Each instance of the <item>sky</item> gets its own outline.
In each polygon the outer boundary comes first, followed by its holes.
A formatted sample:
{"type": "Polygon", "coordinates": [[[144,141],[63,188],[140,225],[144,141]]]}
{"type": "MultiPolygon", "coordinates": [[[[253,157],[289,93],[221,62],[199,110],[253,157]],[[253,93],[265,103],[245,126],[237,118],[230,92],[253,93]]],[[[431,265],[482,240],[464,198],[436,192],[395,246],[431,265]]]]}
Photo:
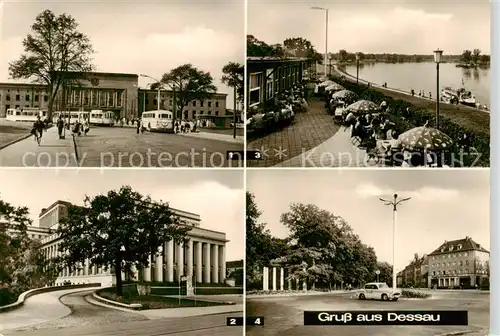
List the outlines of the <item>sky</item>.
{"type": "Polygon", "coordinates": [[[5,201],[17,206],[27,206],[30,210],[34,224],[38,225],[36,220],[42,208],[46,208],[59,199],[82,205],[85,195],[94,196],[113,190],[117,190],[124,185],[129,185],[136,191],[151,196],[153,200],[161,200],[169,203],[170,207],[198,214],[202,217],[200,228],[208,229],[226,233],[226,239],[231,240],[227,244],[226,261],[237,260],[244,258],[244,223],[245,195],[243,191],[243,170],[150,170],[145,169],[137,170],[120,169],[116,170],[82,169],[38,169],[34,170],[28,169],[21,170],[3,169],[0,173],[0,198],[5,201]]]}
{"type": "MultiPolygon", "coordinates": [[[[171,0],[138,2],[111,0],[103,2],[95,0],[80,1],[74,0],[55,1],[29,0],[14,1],[6,0],[0,12],[0,82],[8,81],[8,63],[19,58],[23,51],[22,41],[31,30],[31,26],[39,13],[48,8],[57,14],[67,13],[73,16],[79,24],[79,30],[89,36],[95,50],[94,61],[98,71],[143,74],[159,79],[163,74],[180,65],[190,63],[203,70],[211,73],[220,92],[231,93],[231,89],[220,82],[222,67],[231,60],[243,64],[245,58],[244,23],[244,5],[242,0],[203,0],[182,2],[171,0]]],[[[146,78],[140,78],[138,84],[142,87],[153,81],[146,78]]],[[[228,106],[233,106],[232,94],[228,94],[228,106]]]]}
{"type": "Polygon", "coordinates": [[[254,194],[257,205],[261,213],[260,222],[267,223],[267,227],[275,237],[285,238],[289,231],[280,222],[280,215],[288,211],[291,203],[313,204],[345,219],[364,243],[374,248],[379,260],[392,263],[392,208],[383,204],[378,198],[391,198],[395,192],[403,198],[412,197],[398,208],[396,236],[396,270],[401,270],[412,260],[415,253],[421,255],[431,253],[445,241],[450,241],[469,237],[489,250],[490,242],[489,169],[475,170],[360,170],[247,170],[247,190],[254,194]]]}
{"type": "Polygon", "coordinates": [[[319,52],[325,53],[325,11],[310,9],[314,6],[329,9],[328,52],[337,52],[342,49],[352,52],[377,53],[430,54],[439,47],[446,54],[461,54],[463,50],[479,48],[485,54],[490,54],[490,19],[489,0],[454,0],[426,1],[404,0],[357,0],[353,1],[337,0],[322,1],[288,0],[274,0],[270,2],[255,0],[248,0],[248,33],[269,44],[280,43],[288,37],[302,37],[310,40],[319,52]]]}

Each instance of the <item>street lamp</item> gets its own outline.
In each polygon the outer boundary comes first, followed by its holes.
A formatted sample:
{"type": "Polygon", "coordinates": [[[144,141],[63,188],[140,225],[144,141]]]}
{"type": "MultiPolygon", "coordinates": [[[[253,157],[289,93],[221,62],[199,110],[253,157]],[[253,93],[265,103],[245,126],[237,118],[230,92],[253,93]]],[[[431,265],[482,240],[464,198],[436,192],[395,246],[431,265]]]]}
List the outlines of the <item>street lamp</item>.
{"type": "Polygon", "coordinates": [[[356,70],[357,68],[356,75],[356,83],[359,84],[359,67],[360,57],[359,53],[356,53],[355,58],[356,56],[356,70]]]}
{"type": "Polygon", "coordinates": [[[376,270],[375,272],[377,276],[377,284],[379,281],[380,270],[376,270]]]}
{"type": "Polygon", "coordinates": [[[313,7],[310,8],[313,10],[320,10],[325,11],[325,23],[326,21],[325,28],[325,46],[324,63],[324,67],[325,77],[326,77],[328,73],[327,70],[327,63],[328,57],[327,59],[328,51],[328,16],[329,10],[326,8],[313,6],[313,7]]]}
{"type": "Polygon", "coordinates": [[[437,86],[436,99],[436,129],[439,129],[439,105],[440,101],[439,94],[439,67],[443,53],[443,51],[438,49],[434,51],[434,60],[436,64],[437,78],[436,76],[437,83],[436,81],[437,86]]]}
{"type": "Polygon", "coordinates": [[[393,210],[393,263],[392,286],[395,291],[397,289],[396,274],[395,258],[396,244],[396,229],[397,209],[398,205],[401,205],[402,203],[411,199],[411,197],[400,199],[398,201],[398,195],[394,194],[392,200],[387,200],[380,198],[378,199],[383,202],[384,202],[385,205],[389,205],[392,206],[393,210]]]}
{"type": "Polygon", "coordinates": [[[153,80],[157,82],[158,83],[157,96],[157,109],[159,112],[160,108],[160,92],[162,85],[162,83],[158,80],[148,75],[142,74],[140,74],[141,77],[145,77],[153,80]]]}

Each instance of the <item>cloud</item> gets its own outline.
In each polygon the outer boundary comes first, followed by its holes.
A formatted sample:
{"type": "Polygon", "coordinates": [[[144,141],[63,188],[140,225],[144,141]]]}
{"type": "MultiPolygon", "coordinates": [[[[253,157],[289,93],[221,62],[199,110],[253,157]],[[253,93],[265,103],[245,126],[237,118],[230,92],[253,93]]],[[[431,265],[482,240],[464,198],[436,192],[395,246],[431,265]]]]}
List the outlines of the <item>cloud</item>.
{"type": "Polygon", "coordinates": [[[356,187],[355,191],[359,196],[363,198],[378,197],[386,196],[392,194],[394,194],[394,191],[390,189],[382,189],[372,184],[361,184],[356,187]]]}
{"type": "Polygon", "coordinates": [[[361,184],[356,187],[355,191],[357,195],[363,198],[371,198],[380,197],[388,199],[388,197],[398,193],[402,197],[410,197],[413,199],[424,202],[450,202],[457,198],[460,194],[459,190],[434,187],[424,187],[414,190],[396,190],[388,188],[381,188],[373,184],[361,184]]]}

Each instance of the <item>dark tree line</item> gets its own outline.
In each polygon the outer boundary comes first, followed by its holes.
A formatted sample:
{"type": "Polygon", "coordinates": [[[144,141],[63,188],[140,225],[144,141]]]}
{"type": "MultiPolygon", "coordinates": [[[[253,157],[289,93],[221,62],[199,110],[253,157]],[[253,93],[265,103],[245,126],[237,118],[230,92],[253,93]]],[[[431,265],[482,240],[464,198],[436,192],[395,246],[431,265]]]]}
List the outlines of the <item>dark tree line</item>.
{"type": "Polygon", "coordinates": [[[259,40],[254,35],[247,35],[247,56],[254,57],[272,57],[283,58],[294,57],[309,58],[314,60],[319,63],[322,63],[324,56],[318,53],[312,43],[306,39],[299,37],[288,38],[283,41],[283,43],[270,45],[263,41],[259,40]]]}

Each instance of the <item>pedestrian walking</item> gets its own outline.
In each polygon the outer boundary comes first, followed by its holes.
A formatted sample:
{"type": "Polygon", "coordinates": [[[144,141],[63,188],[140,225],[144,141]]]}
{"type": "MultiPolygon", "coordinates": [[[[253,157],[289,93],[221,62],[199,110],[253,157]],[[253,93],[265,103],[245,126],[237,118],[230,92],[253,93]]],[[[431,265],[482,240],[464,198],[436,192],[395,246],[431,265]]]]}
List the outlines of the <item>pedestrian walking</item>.
{"type": "Polygon", "coordinates": [[[90,130],[90,124],[88,119],[84,119],[83,123],[82,127],[83,125],[83,132],[84,136],[86,136],[90,130]]]}
{"type": "Polygon", "coordinates": [[[136,126],[137,134],[140,134],[141,128],[141,123],[139,119],[136,119],[136,126]]]}
{"type": "Polygon", "coordinates": [[[64,123],[63,119],[59,116],[56,124],[58,129],[59,139],[62,139],[63,137],[64,123]]]}

